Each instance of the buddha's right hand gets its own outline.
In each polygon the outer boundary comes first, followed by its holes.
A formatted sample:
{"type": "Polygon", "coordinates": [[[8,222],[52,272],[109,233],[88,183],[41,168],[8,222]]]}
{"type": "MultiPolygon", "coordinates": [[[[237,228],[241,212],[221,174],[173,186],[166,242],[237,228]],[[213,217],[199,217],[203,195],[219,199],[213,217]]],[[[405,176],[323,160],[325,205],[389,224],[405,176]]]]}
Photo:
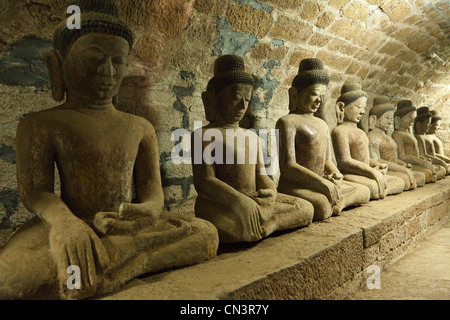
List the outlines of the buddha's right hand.
{"type": "Polygon", "coordinates": [[[101,270],[106,268],[110,262],[108,254],[101,240],[91,228],[83,221],[75,217],[65,217],[52,224],[49,236],[51,254],[56,264],[58,281],[59,282],[61,298],[70,299],[78,299],[92,296],[96,292],[98,281],[97,274],[98,268],[101,270]],[[67,270],[69,266],[76,266],[80,268],[81,288],[80,290],[69,288],[68,281],[69,276],[67,270]]]}
{"type": "Polygon", "coordinates": [[[381,199],[385,197],[385,192],[387,187],[386,182],[385,175],[381,172],[377,170],[376,169],[373,173],[375,181],[376,180],[378,187],[379,194],[379,198],[381,199]]]}
{"type": "Polygon", "coordinates": [[[263,220],[261,215],[261,211],[259,206],[254,200],[246,196],[244,196],[234,203],[235,208],[234,212],[238,214],[244,230],[244,241],[255,241],[261,239],[263,233],[262,224],[263,220]]]}
{"type": "Polygon", "coordinates": [[[338,189],[337,185],[330,181],[325,179],[323,179],[323,193],[331,204],[333,206],[337,205],[339,201],[339,196],[338,189]]]}

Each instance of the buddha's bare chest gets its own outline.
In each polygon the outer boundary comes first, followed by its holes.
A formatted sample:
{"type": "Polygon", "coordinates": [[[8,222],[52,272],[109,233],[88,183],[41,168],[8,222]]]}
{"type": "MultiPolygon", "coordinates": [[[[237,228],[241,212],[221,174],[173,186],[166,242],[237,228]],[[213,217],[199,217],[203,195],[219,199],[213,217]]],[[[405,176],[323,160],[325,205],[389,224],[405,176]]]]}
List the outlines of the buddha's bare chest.
{"type": "Polygon", "coordinates": [[[135,160],[141,139],[141,136],[136,129],[126,127],[119,121],[113,121],[106,123],[93,119],[92,121],[76,122],[68,123],[66,122],[52,128],[52,140],[56,158],[61,163],[76,163],[85,167],[89,167],[92,163],[98,168],[100,164],[105,164],[109,167],[119,167],[135,160]]]}

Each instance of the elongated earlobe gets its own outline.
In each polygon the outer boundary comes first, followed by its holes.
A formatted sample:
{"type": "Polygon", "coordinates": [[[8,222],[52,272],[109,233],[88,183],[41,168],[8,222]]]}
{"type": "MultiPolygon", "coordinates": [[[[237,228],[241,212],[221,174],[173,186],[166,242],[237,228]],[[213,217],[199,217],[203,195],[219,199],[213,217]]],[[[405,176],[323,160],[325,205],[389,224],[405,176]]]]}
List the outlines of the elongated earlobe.
{"type": "Polygon", "coordinates": [[[394,129],[399,129],[400,127],[400,117],[394,117],[394,129]]]}
{"type": "Polygon", "coordinates": [[[205,113],[205,114],[207,121],[212,122],[215,120],[215,111],[214,106],[212,93],[206,91],[202,93],[202,100],[204,105],[205,113]]]}
{"type": "Polygon", "coordinates": [[[375,129],[377,120],[377,116],[375,115],[370,115],[368,121],[369,119],[368,127],[369,125],[369,130],[375,129]]]}
{"type": "Polygon", "coordinates": [[[63,76],[62,63],[62,59],[58,52],[54,50],[48,50],[43,53],[43,57],[47,67],[51,84],[52,97],[53,97],[55,101],[64,101],[66,94],[66,89],[63,76]]]}
{"type": "Polygon", "coordinates": [[[338,102],[336,103],[336,107],[337,123],[339,124],[344,122],[344,110],[345,104],[342,102],[338,102]]]}
{"type": "Polygon", "coordinates": [[[289,111],[293,111],[297,108],[296,107],[295,103],[298,95],[298,91],[297,88],[293,87],[290,87],[288,91],[289,97],[289,111]]]}

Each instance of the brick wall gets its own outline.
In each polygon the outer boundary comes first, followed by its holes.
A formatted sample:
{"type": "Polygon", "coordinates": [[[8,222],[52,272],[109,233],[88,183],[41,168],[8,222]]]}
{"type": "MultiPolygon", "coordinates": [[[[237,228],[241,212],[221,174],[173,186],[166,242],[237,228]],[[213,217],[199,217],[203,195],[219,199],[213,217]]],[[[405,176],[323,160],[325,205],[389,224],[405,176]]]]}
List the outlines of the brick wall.
{"type": "MultiPolygon", "coordinates": [[[[216,56],[231,53],[243,56],[249,70],[257,79],[251,106],[245,122],[254,128],[274,128],[276,121],[288,112],[288,89],[297,71],[300,60],[309,57],[321,58],[332,77],[322,115],[333,127],[335,122],[334,103],[344,82],[352,80],[360,82],[369,94],[368,108],[375,93],[390,96],[394,102],[404,98],[410,99],[420,106],[426,104],[440,111],[444,119],[440,135],[445,142],[446,150],[450,152],[450,92],[449,59],[450,49],[449,32],[450,6],[447,1],[409,0],[342,0],[320,1],[296,0],[171,0],[135,1],[119,0],[122,16],[131,24],[136,35],[136,42],[130,59],[129,76],[124,82],[119,98],[120,109],[148,118],[154,125],[159,139],[161,170],[167,206],[174,206],[194,198],[196,193],[192,183],[192,173],[189,165],[173,165],[170,154],[176,142],[170,140],[173,129],[182,128],[192,130],[194,121],[206,122],[201,101],[201,94],[212,75],[212,66],[216,56]],[[434,54],[448,63],[443,64],[434,54]]],[[[0,200],[0,230],[18,226],[30,217],[17,198],[17,184],[15,176],[15,131],[19,120],[26,114],[56,105],[49,93],[49,82],[41,56],[43,50],[50,48],[53,29],[65,16],[64,0],[39,0],[31,2],[23,0],[7,0],[0,2],[0,200]]]]}

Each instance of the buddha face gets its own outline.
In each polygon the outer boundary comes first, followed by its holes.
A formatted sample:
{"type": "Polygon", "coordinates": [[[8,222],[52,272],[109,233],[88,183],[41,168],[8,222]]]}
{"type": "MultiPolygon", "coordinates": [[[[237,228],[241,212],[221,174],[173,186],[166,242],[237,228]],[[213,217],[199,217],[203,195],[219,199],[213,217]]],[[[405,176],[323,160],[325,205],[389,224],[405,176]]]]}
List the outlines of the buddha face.
{"type": "Polygon", "coordinates": [[[344,121],[347,121],[355,123],[359,123],[365,113],[366,104],[367,102],[367,98],[365,97],[361,97],[344,107],[344,121]]]}
{"type": "Polygon", "coordinates": [[[401,117],[395,117],[396,121],[395,123],[397,128],[409,129],[414,120],[417,115],[417,111],[412,111],[401,117]]]}
{"type": "Polygon", "coordinates": [[[296,111],[302,114],[314,113],[318,110],[322,103],[327,89],[327,86],[323,84],[314,84],[304,89],[300,92],[296,89],[297,93],[292,97],[294,106],[296,111]]]}
{"type": "Polygon", "coordinates": [[[428,130],[428,132],[426,133],[432,134],[436,133],[439,129],[440,128],[441,120],[437,120],[430,123],[428,130]]]}
{"type": "Polygon", "coordinates": [[[129,50],[129,45],[126,40],[118,36],[94,33],[90,33],[81,37],[75,41],[63,63],[63,68],[64,80],[68,93],[69,97],[73,96],[94,103],[100,103],[111,100],[117,93],[124,76],[129,50]]]}
{"type": "Polygon", "coordinates": [[[237,84],[232,84],[219,91],[215,96],[214,103],[215,109],[216,119],[228,124],[238,123],[244,116],[248,108],[251,97],[253,86],[248,84],[235,83],[237,84]]]}
{"type": "Polygon", "coordinates": [[[419,121],[415,121],[414,127],[415,131],[415,133],[421,135],[426,133],[428,129],[429,125],[431,121],[431,118],[429,118],[419,121]]]}
{"type": "Polygon", "coordinates": [[[391,125],[392,126],[394,114],[394,111],[387,111],[377,119],[375,126],[380,129],[387,133],[390,129],[391,125]]]}

